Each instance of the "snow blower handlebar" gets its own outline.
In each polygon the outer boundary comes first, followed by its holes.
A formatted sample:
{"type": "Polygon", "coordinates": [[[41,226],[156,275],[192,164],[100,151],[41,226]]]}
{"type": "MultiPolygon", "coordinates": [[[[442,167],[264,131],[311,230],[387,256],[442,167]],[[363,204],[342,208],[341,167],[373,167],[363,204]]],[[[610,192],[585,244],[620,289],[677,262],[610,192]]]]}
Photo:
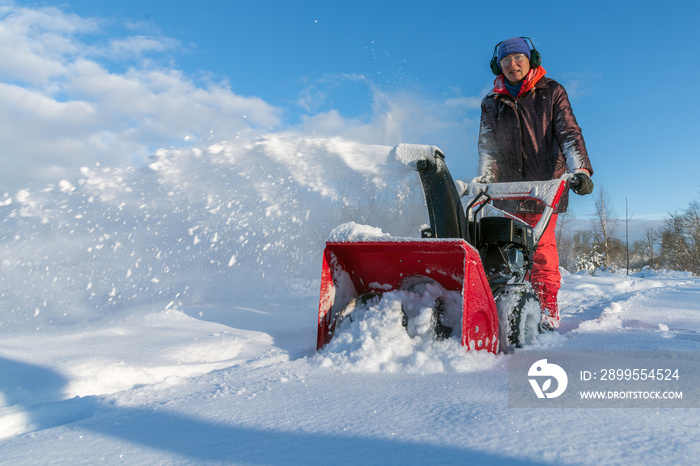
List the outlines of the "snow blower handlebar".
{"type": "Polygon", "coordinates": [[[458,189],[461,197],[473,198],[472,207],[494,200],[537,200],[546,205],[540,220],[534,227],[533,234],[535,244],[537,244],[548,224],[563,194],[567,188],[567,183],[573,179],[573,174],[565,173],[560,178],[546,181],[537,181],[485,184],[472,182],[468,183],[458,182],[458,189]]]}

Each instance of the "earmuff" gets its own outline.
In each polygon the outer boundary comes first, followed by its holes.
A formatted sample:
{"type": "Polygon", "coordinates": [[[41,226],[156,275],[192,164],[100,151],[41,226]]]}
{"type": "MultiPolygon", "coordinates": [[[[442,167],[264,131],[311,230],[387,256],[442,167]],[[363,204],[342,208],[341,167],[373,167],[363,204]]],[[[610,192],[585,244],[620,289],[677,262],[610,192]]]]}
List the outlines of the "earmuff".
{"type": "MultiPolygon", "coordinates": [[[[541,64],[541,55],[536,49],[532,40],[528,37],[520,37],[523,39],[530,42],[531,49],[530,52],[530,68],[538,68],[541,64]]],[[[497,55],[497,51],[499,46],[503,41],[501,41],[495,46],[492,58],[490,62],[490,68],[494,75],[499,76],[502,72],[498,63],[497,55]]]]}

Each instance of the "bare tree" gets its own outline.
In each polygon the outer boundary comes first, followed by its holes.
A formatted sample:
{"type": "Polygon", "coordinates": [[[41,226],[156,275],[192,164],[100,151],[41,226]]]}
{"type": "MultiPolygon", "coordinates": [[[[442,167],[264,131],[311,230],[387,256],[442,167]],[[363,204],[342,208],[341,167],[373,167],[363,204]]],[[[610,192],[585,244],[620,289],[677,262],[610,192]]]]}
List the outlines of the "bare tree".
{"type": "Polygon", "coordinates": [[[648,265],[652,268],[656,266],[655,262],[655,246],[659,238],[659,234],[654,228],[650,227],[646,227],[644,231],[644,235],[642,239],[643,251],[646,264],[643,265],[648,265]]]}
{"type": "Polygon", "coordinates": [[[561,266],[569,270],[574,270],[575,260],[573,246],[573,234],[570,227],[571,215],[569,211],[558,214],[558,218],[555,233],[558,252],[561,266]]]}
{"type": "Polygon", "coordinates": [[[629,226],[632,216],[628,212],[628,208],[627,197],[625,200],[625,247],[626,265],[627,275],[629,275],[630,264],[629,245],[629,226]]]}
{"type": "Polygon", "coordinates": [[[613,215],[612,205],[602,185],[598,190],[598,196],[595,201],[596,214],[592,232],[599,250],[603,255],[603,264],[606,268],[611,265],[611,257],[613,250],[619,247],[618,241],[613,241],[618,222],[613,215]]]}
{"type": "Polygon", "coordinates": [[[660,231],[661,253],[664,265],[675,270],[690,271],[696,274],[700,274],[700,203],[693,201],[685,212],[670,215],[660,231]]]}

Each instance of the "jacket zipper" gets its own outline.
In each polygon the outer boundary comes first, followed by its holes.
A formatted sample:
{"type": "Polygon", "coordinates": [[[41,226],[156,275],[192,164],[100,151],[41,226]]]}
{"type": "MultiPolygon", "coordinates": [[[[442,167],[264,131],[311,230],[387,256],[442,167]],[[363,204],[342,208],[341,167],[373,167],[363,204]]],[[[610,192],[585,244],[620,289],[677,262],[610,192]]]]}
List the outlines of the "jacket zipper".
{"type": "Polygon", "coordinates": [[[523,148],[523,136],[521,126],[521,121],[519,113],[518,104],[518,97],[513,99],[514,104],[514,108],[516,116],[518,133],[519,133],[520,143],[521,156],[520,171],[521,176],[524,177],[524,172],[525,160],[523,148]]]}
{"type": "MultiPolygon", "coordinates": [[[[521,121],[519,113],[518,104],[518,99],[511,97],[510,101],[514,102],[512,106],[510,105],[514,110],[516,116],[517,126],[520,142],[521,159],[520,168],[520,173],[524,178],[524,154],[522,144],[523,146],[523,137],[521,127],[521,121]]],[[[508,99],[505,99],[505,103],[507,104],[508,99]]]]}

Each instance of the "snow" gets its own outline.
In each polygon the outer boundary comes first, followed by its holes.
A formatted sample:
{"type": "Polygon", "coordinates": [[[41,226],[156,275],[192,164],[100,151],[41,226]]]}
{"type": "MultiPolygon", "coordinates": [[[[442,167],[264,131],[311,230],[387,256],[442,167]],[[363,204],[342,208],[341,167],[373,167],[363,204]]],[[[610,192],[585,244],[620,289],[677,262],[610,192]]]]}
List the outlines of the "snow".
{"type": "Polygon", "coordinates": [[[392,237],[387,233],[384,233],[381,229],[367,225],[361,225],[354,222],[347,222],[333,229],[327,240],[329,242],[350,242],[373,241],[391,240],[392,237]]]}
{"type": "Polygon", "coordinates": [[[494,199],[506,200],[509,199],[522,199],[527,198],[534,199],[538,199],[548,205],[551,204],[560,188],[561,181],[569,178],[570,174],[566,174],[560,179],[546,181],[485,184],[475,182],[465,183],[461,183],[461,189],[458,190],[461,196],[476,197],[483,189],[494,199]]]}
{"type": "Polygon", "coordinates": [[[405,165],[410,166],[415,168],[416,164],[419,160],[431,160],[435,156],[436,152],[443,153],[438,147],[429,145],[417,144],[410,144],[402,143],[397,146],[395,152],[396,160],[405,165]]]}
{"type": "MultiPolygon", "coordinates": [[[[454,304],[460,297],[438,289],[393,291],[357,314],[321,352],[315,350],[322,248],[325,239],[416,238],[427,217],[416,173],[396,159],[396,148],[283,133],[157,151],[148,168],[87,166],[80,177],[37,192],[24,190],[3,199],[0,214],[0,464],[204,464],[221,463],[288,464],[464,463],[497,464],[691,464],[700,453],[700,426],[694,409],[509,409],[507,355],[465,351],[455,337],[440,342],[430,338],[427,322],[437,295],[454,304]],[[401,325],[401,302],[411,316],[407,330],[401,325]]],[[[694,351],[700,350],[700,279],[687,273],[648,270],[628,276],[622,273],[564,274],[560,300],[562,319],[560,333],[538,336],[524,351],[694,351]]]]}
{"type": "Polygon", "coordinates": [[[324,367],[347,372],[398,372],[416,374],[427,374],[449,372],[466,372],[482,366],[492,366],[496,361],[496,357],[473,353],[471,358],[465,358],[465,351],[461,344],[461,326],[462,298],[459,292],[446,290],[436,282],[416,281],[413,285],[407,284],[404,289],[385,292],[379,302],[371,302],[363,309],[356,310],[347,318],[340,324],[340,330],[323,350],[314,356],[310,361],[324,367]],[[441,322],[453,328],[453,338],[440,342],[436,341],[432,333],[431,320],[437,298],[444,299],[444,317],[441,322]],[[408,319],[406,329],[402,324],[402,309],[408,319]]]}

